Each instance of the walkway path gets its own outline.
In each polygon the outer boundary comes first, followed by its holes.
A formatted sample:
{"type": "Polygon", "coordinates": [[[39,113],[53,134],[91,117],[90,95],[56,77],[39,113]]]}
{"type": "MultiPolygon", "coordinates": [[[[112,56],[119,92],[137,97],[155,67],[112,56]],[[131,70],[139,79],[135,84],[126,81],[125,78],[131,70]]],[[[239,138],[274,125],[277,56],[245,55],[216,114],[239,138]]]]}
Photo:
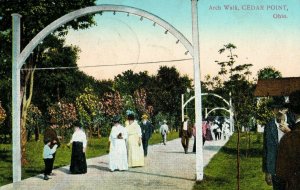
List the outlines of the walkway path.
{"type": "MultiPolygon", "coordinates": [[[[130,168],[128,171],[118,172],[120,171],[110,172],[108,169],[108,155],[103,156],[90,159],[87,160],[88,168],[88,173],[83,175],[73,175],[69,174],[67,166],[54,170],[55,176],[52,176],[50,180],[45,181],[42,174],[23,180],[18,184],[14,186],[11,184],[1,187],[0,190],[21,189],[39,190],[43,189],[48,190],[68,190],[72,189],[89,190],[89,189],[93,190],[97,189],[104,190],[122,189],[127,190],[137,190],[141,189],[146,190],[169,190],[183,189],[185,190],[192,189],[195,182],[195,154],[191,153],[185,155],[179,139],[174,139],[176,140],[169,141],[166,146],[161,144],[149,146],[148,155],[145,161],[145,167],[130,168]]],[[[215,153],[225,144],[225,141],[221,140],[219,141],[210,141],[205,143],[204,150],[204,165],[206,166],[215,153]]],[[[190,140],[190,152],[192,149],[193,139],[190,140]]]]}

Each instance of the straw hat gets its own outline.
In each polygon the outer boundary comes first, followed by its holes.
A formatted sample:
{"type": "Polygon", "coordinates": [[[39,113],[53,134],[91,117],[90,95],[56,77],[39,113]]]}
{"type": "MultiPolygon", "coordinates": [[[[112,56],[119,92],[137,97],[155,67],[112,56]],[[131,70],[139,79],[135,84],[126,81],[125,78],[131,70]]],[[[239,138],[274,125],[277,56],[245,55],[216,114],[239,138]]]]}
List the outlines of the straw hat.
{"type": "Polygon", "coordinates": [[[148,116],[145,114],[143,114],[142,117],[142,119],[148,119],[148,116]]]}

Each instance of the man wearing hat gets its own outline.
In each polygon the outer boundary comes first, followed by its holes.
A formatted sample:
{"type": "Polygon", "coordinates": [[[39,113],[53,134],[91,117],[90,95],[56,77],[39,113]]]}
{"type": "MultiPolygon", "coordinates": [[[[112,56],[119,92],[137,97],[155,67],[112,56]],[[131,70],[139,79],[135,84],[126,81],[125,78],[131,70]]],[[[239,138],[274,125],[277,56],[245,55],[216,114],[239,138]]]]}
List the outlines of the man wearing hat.
{"type": "Polygon", "coordinates": [[[281,140],[279,146],[278,150],[278,154],[276,166],[276,175],[286,182],[285,190],[293,190],[300,189],[300,132],[300,90],[294,92],[289,96],[290,104],[290,111],[294,114],[295,118],[295,123],[293,127],[295,129],[290,132],[284,135],[281,140]]]}
{"type": "Polygon", "coordinates": [[[265,172],[265,180],[268,185],[272,185],[273,186],[273,190],[284,190],[285,184],[285,183],[282,179],[277,176],[276,165],[277,156],[278,148],[279,143],[286,132],[287,133],[291,131],[291,130],[288,125],[287,122],[286,116],[284,111],[285,109],[284,105],[281,101],[276,101],[271,105],[274,118],[271,119],[267,124],[264,129],[263,144],[263,162],[262,166],[263,168],[263,172],[265,172]]]}
{"type": "Polygon", "coordinates": [[[188,152],[189,142],[190,137],[191,139],[192,133],[192,126],[188,116],[186,114],[184,117],[184,121],[181,128],[180,132],[181,142],[184,149],[185,154],[189,153],[188,152]]]}
{"type": "Polygon", "coordinates": [[[142,141],[144,153],[144,156],[147,157],[148,149],[148,142],[151,137],[153,131],[153,127],[149,120],[148,121],[148,116],[145,114],[143,114],[142,117],[142,121],[140,127],[141,127],[142,135],[142,141]]]}
{"type": "Polygon", "coordinates": [[[163,120],[163,123],[160,127],[160,133],[162,136],[163,140],[163,144],[166,145],[167,138],[167,134],[169,131],[167,123],[166,125],[167,121],[165,120],[163,120]]]}

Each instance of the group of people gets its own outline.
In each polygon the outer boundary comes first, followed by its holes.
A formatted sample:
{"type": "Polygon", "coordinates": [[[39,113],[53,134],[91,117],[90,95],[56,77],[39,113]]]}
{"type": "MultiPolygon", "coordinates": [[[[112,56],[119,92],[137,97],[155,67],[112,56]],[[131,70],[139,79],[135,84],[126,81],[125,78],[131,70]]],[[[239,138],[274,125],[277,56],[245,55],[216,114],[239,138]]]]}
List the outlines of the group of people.
{"type": "MultiPolygon", "coordinates": [[[[83,131],[79,126],[75,126],[74,128],[74,132],[70,141],[67,145],[69,148],[72,143],[72,152],[71,157],[70,172],[73,174],[82,174],[87,172],[87,166],[85,152],[86,152],[87,142],[86,134],[83,131]]],[[[57,126],[54,119],[50,119],[51,124],[50,127],[49,127],[45,130],[44,137],[44,142],[43,157],[45,166],[44,173],[44,180],[48,180],[50,175],[51,176],[55,174],[52,172],[57,148],[60,147],[60,141],[61,137],[57,135],[56,131],[54,130],[58,127],[57,126]]]]}
{"type": "MultiPolygon", "coordinates": [[[[125,123],[125,127],[121,125],[121,117],[117,115],[113,119],[114,126],[112,128],[109,138],[109,169],[112,171],[118,170],[121,171],[128,170],[129,167],[137,167],[144,166],[144,159],[148,154],[148,142],[151,137],[154,130],[153,126],[149,120],[147,115],[145,114],[142,115],[142,120],[139,124],[135,118],[134,113],[129,111],[127,114],[127,119],[125,123]]],[[[166,143],[167,134],[169,131],[166,119],[160,127],[160,131],[163,140],[163,144],[167,145],[166,143]]]]}
{"type": "MultiPolygon", "coordinates": [[[[220,133],[220,134],[216,135],[214,140],[212,133],[219,133],[216,129],[220,129],[220,127],[216,121],[213,122],[207,119],[203,119],[202,124],[202,141],[203,145],[204,145],[206,141],[218,140],[221,139],[221,135],[223,133],[225,139],[230,136],[230,131],[229,126],[227,122],[222,123],[222,129],[220,133]]],[[[185,114],[184,119],[184,120],[179,132],[179,136],[181,137],[181,143],[185,153],[186,154],[188,153],[189,141],[191,137],[194,137],[194,143],[192,152],[195,153],[196,151],[196,127],[195,123],[192,127],[192,124],[188,116],[186,115],[185,114]]]]}
{"type": "Polygon", "coordinates": [[[265,174],[265,180],[268,185],[272,185],[274,190],[295,190],[300,189],[300,118],[300,91],[294,91],[289,97],[289,104],[287,105],[275,103],[273,107],[274,118],[265,126],[264,132],[263,155],[263,171],[265,174]]]}
{"type": "MultiPolygon", "coordinates": [[[[113,117],[113,125],[109,137],[109,168],[111,171],[120,170],[118,171],[128,170],[128,167],[135,167],[144,166],[144,157],[147,157],[148,153],[148,142],[152,135],[154,129],[146,114],[142,114],[142,120],[140,123],[135,119],[134,112],[127,110],[126,115],[127,115],[127,119],[125,123],[125,127],[121,125],[121,117],[117,115],[113,117]]],[[[79,126],[75,126],[74,132],[70,141],[67,145],[69,148],[72,144],[72,149],[70,169],[70,173],[75,174],[83,174],[87,172],[87,166],[85,152],[86,152],[87,142],[86,134],[84,132],[79,126]]],[[[44,144],[43,156],[45,165],[44,176],[44,180],[48,180],[50,175],[54,175],[52,172],[54,162],[57,148],[60,146],[60,139],[55,130],[57,126],[52,118],[50,121],[51,125],[45,130],[44,137],[44,144]]],[[[166,144],[167,134],[169,131],[166,120],[164,120],[160,128],[160,132],[163,140],[163,144],[166,144]]]]}
{"type": "Polygon", "coordinates": [[[144,166],[144,155],[146,157],[147,149],[144,151],[142,143],[142,129],[138,123],[135,119],[134,114],[127,114],[127,123],[125,127],[120,124],[121,118],[120,116],[114,116],[113,121],[114,125],[112,128],[109,138],[110,145],[109,150],[109,169],[112,171],[119,170],[121,171],[128,170],[128,167],[133,167],[144,166]]]}

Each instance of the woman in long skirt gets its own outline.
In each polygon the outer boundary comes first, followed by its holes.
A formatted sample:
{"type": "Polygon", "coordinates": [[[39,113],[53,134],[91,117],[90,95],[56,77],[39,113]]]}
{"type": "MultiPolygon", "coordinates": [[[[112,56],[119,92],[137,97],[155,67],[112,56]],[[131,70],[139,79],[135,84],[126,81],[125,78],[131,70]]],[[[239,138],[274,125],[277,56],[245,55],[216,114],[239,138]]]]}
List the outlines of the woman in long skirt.
{"type": "Polygon", "coordinates": [[[76,126],[75,127],[75,131],[72,136],[72,138],[69,144],[68,145],[72,144],[72,152],[71,159],[70,172],[73,174],[82,174],[87,173],[87,166],[85,153],[87,144],[86,134],[82,131],[80,127],[76,126]]]}
{"type": "Polygon", "coordinates": [[[125,128],[119,123],[121,119],[120,116],[115,116],[113,119],[114,125],[112,128],[109,138],[110,143],[109,160],[109,169],[112,171],[117,170],[121,171],[126,170],[128,170],[127,153],[126,142],[127,136],[127,132],[125,128]]]}
{"type": "Polygon", "coordinates": [[[128,166],[131,167],[144,166],[144,154],[141,137],[142,137],[141,129],[137,122],[136,120],[135,122],[134,116],[133,114],[129,114],[127,117],[128,121],[128,126],[126,126],[126,128],[128,135],[127,148],[128,146],[128,166]]]}

